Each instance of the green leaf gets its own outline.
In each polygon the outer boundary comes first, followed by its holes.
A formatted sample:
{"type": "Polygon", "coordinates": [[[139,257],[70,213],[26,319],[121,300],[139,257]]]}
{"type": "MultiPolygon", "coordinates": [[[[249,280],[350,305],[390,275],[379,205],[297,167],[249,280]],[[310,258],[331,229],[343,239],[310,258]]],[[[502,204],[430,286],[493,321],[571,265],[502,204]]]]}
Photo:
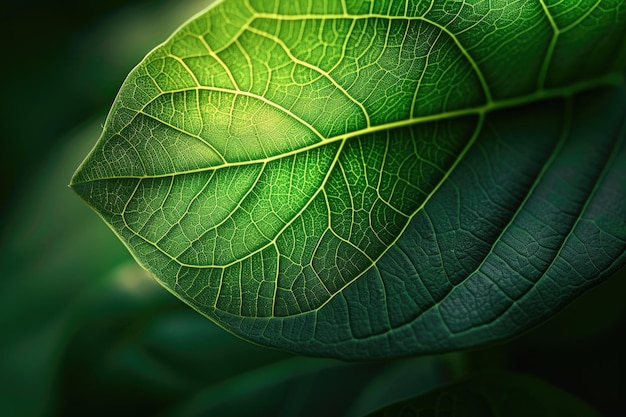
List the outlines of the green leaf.
{"type": "Polygon", "coordinates": [[[280,361],[239,374],[198,391],[163,414],[164,417],[225,416],[290,416],[313,417],[323,415],[359,417],[381,408],[380,404],[387,405],[439,387],[449,382],[449,368],[446,355],[412,358],[389,362],[348,363],[331,359],[299,357],[280,361]],[[370,396],[369,401],[363,401],[364,396],[370,396]]]}
{"type": "Polygon", "coordinates": [[[287,2],[225,0],[193,18],[130,73],[111,109],[100,140],[72,178],[71,187],[106,221],[140,263],[172,293],[226,329],[255,342],[308,354],[355,358],[377,358],[465,348],[511,337],[542,321],[626,263],[626,94],[622,75],[626,58],[626,10],[618,0],[595,2],[493,1],[488,4],[450,1],[416,2],[305,1],[287,2]]]}
{"type": "Polygon", "coordinates": [[[402,417],[436,415],[473,417],[513,417],[518,416],[557,417],[562,416],[599,417],[598,413],[582,401],[570,394],[560,390],[536,378],[520,374],[504,373],[487,373],[462,383],[439,389],[428,394],[395,404],[369,415],[391,417],[398,416],[402,417]]]}

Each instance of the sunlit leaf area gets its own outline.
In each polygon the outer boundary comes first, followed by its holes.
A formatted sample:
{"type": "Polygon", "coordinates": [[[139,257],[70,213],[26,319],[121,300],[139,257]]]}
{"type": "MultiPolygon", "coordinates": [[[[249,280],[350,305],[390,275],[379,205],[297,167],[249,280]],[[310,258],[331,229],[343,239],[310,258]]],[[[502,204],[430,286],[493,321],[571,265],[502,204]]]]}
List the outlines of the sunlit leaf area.
{"type": "Polygon", "coordinates": [[[0,247],[0,416],[437,416],[622,416],[626,312],[626,9],[620,0],[421,1],[281,0],[140,0],[14,4],[3,13],[4,65],[2,196],[0,247]]]}

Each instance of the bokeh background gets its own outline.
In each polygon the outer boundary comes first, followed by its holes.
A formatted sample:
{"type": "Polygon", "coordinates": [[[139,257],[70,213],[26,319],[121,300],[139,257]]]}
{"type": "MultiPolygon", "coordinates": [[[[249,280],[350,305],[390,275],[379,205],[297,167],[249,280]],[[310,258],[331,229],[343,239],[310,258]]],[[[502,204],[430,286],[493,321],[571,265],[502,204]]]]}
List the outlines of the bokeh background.
{"type": "Polygon", "coordinates": [[[2,65],[0,185],[0,416],[190,415],[332,415],[360,415],[388,402],[427,391],[484,369],[499,368],[531,374],[577,396],[607,416],[624,416],[623,388],[626,317],[626,275],[624,271],[587,294],[551,321],[513,341],[468,352],[376,363],[351,363],[303,357],[246,343],[221,330],[170,295],[141,270],[103,222],[78,199],[67,186],[72,173],[95,142],[108,109],[127,73],[153,48],[189,17],[206,7],[210,0],[34,1],[2,5],[2,65]]]}

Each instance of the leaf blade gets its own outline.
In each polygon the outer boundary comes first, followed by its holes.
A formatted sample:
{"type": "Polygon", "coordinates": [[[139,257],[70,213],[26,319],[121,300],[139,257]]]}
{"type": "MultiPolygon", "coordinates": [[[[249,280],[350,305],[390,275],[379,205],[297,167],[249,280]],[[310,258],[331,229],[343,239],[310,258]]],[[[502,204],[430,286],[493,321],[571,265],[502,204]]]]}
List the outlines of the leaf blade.
{"type": "MultiPolygon", "coordinates": [[[[553,57],[562,52],[557,41],[561,30],[548,10],[533,2],[501,3],[512,23],[504,28],[492,27],[505,13],[496,7],[479,15],[468,9],[456,9],[466,20],[455,20],[443,3],[417,4],[412,16],[391,2],[388,16],[379,12],[323,14],[307,10],[263,11],[261,5],[224,1],[192,21],[152,54],[128,77],[109,116],[100,142],[72,179],[72,186],[109,223],[135,256],[167,288],[190,305],[228,329],[258,342],[314,354],[372,358],[460,348],[512,336],[558,309],[589,284],[549,300],[556,306],[527,314],[516,308],[516,299],[534,288],[533,261],[549,269],[539,253],[525,259],[520,253],[552,242],[526,218],[523,236],[508,245],[495,238],[519,226],[516,216],[539,216],[538,228],[579,224],[575,214],[549,209],[563,203],[571,210],[584,209],[597,184],[585,182],[587,172],[569,173],[576,165],[594,173],[604,161],[613,161],[611,175],[622,178],[624,161],[619,111],[597,114],[574,97],[580,90],[621,79],[604,64],[593,67],[594,78],[568,79],[564,87],[550,72],[553,57]],[[515,54],[493,55],[501,49],[529,38],[544,41],[541,54],[518,48],[515,54]],[[610,126],[598,136],[601,157],[594,163],[594,147],[577,132],[602,128],[610,126]],[[556,185],[545,190],[545,177],[567,189],[561,202],[549,202],[556,185]],[[497,321],[512,308],[519,318],[503,326],[497,321]],[[481,200],[494,221],[480,220],[481,200]],[[502,77],[518,77],[504,87],[502,77]],[[220,30],[234,37],[214,38],[220,30]],[[563,159],[561,171],[551,165],[563,159]],[[410,271],[411,279],[396,279],[410,271]],[[614,145],[613,157],[604,155],[614,145]],[[431,265],[424,271],[421,258],[431,265]],[[521,134],[506,125],[517,125],[521,134]]],[[[600,271],[600,279],[624,263],[623,246],[624,189],[616,178],[599,192],[613,194],[603,204],[614,205],[605,221],[618,227],[612,233],[597,228],[584,233],[581,251],[597,245],[598,257],[610,252],[611,265],[582,271],[589,281],[600,271]]],[[[624,91],[616,86],[613,97],[598,104],[622,109],[624,91]]],[[[624,15],[620,24],[606,25],[603,35],[614,39],[624,27],[624,15]]],[[[593,8],[562,30],[573,31],[597,11],[593,8]]],[[[568,227],[553,233],[565,240],[568,227]]],[[[608,5],[606,15],[621,11],[608,5]]],[[[565,259],[558,248],[554,259],[565,259]]]]}

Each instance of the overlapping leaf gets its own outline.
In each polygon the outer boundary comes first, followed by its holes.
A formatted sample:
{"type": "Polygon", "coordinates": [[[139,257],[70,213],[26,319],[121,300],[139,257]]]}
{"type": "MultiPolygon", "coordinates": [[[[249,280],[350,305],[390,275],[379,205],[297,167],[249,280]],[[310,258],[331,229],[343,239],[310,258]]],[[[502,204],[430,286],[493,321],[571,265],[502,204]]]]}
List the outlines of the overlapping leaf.
{"type": "Polygon", "coordinates": [[[298,1],[294,2],[226,0],[195,17],[152,53],[129,75],[116,99],[99,142],[72,178],[72,187],[112,227],[140,263],[174,294],[224,327],[248,339],[309,354],[361,358],[385,357],[461,348],[513,336],[545,318],[625,263],[626,207],[626,92],[620,85],[625,58],[626,10],[619,1],[576,2],[520,1],[465,2],[451,1],[298,1]]]}
{"type": "Polygon", "coordinates": [[[485,373],[461,383],[438,389],[425,395],[417,397],[389,406],[369,415],[371,417],[393,417],[397,416],[408,417],[430,415],[497,417],[525,416],[530,415],[545,417],[572,415],[588,417],[599,417],[599,413],[574,396],[558,389],[541,380],[525,375],[509,373],[485,373]]]}

